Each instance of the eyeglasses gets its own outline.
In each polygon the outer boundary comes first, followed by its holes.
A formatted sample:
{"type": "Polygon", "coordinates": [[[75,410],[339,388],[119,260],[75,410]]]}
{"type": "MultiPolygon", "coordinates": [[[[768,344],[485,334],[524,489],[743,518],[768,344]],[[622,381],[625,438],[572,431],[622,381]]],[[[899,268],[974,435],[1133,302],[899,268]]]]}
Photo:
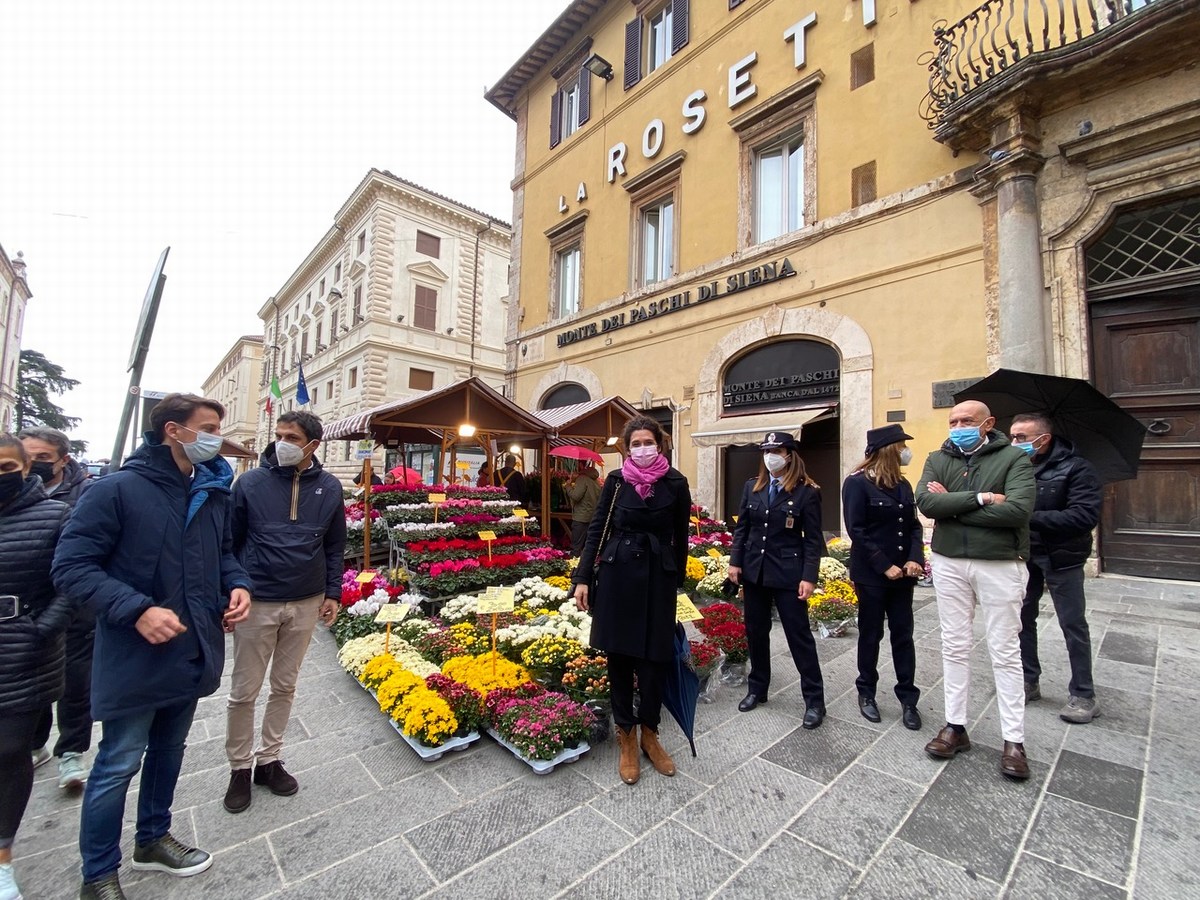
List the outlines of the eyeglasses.
{"type": "Polygon", "coordinates": [[[1033,435],[1026,435],[1022,433],[1012,433],[1010,436],[1011,441],[1020,443],[1033,442],[1044,436],[1045,433],[1033,435]]]}

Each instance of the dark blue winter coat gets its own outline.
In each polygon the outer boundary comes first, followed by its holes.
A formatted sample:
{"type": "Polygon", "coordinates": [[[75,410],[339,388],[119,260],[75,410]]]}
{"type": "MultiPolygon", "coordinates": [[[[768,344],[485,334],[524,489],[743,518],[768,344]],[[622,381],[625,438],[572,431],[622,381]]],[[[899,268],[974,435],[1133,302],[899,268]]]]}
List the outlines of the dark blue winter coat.
{"type": "Polygon", "coordinates": [[[53,563],[53,579],[59,590],[92,606],[97,618],[92,685],[93,718],[103,720],[178,704],[215,692],[224,664],[225,637],[220,623],[233,588],[251,589],[251,582],[232,552],[230,517],[232,469],[221,457],[196,466],[191,480],[180,472],[168,448],[147,433],[143,444],[116,473],[103,478],[83,494],[60,539],[53,563]],[[151,605],[173,609],[187,630],[164,644],[150,644],[135,628],[136,621],[151,605]]]}
{"type": "Polygon", "coordinates": [[[254,584],[254,601],[286,601],[307,598],[322,592],[326,598],[340,599],[346,537],[345,514],[341,483],[315,460],[303,471],[278,465],[273,444],[261,457],[260,467],[241,475],[233,486],[232,534],[234,551],[254,584]]]}

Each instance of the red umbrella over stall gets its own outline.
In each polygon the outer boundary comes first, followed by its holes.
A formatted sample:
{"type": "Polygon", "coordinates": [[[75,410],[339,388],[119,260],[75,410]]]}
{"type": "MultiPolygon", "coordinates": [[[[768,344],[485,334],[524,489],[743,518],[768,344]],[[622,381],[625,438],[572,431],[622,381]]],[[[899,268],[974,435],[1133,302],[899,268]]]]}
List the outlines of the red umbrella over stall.
{"type": "Polygon", "coordinates": [[[422,483],[422,478],[420,474],[414,470],[410,468],[402,466],[398,466],[389,470],[389,474],[393,475],[395,479],[395,483],[408,487],[413,487],[422,483]]]}
{"type": "Polygon", "coordinates": [[[574,445],[566,445],[553,448],[549,452],[549,456],[554,456],[584,461],[590,461],[598,464],[603,465],[603,457],[598,453],[582,446],[574,445]]]}

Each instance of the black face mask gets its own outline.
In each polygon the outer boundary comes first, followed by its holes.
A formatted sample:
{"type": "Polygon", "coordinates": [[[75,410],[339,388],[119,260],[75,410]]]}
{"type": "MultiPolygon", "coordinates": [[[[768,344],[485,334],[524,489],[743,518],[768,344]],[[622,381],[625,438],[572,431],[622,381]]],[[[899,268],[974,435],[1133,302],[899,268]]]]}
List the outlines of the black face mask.
{"type": "Polygon", "coordinates": [[[44,484],[47,484],[55,478],[54,463],[50,461],[33,461],[30,466],[30,474],[38,476],[44,484]]]}
{"type": "Polygon", "coordinates": [[[21,471],[16,471],[0,474],[0,505],[6,504],[19,495],[23,487],[25,476],[21,471]]]}

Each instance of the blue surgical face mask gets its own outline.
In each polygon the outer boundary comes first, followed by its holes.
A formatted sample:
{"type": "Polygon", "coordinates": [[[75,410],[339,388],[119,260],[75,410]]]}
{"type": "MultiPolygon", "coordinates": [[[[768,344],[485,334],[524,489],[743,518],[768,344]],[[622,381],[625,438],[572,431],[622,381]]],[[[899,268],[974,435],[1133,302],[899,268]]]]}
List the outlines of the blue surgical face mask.
{"type": "Polygon", "coordinates": [[[966,451],[970,450],[977,446],[982,439],[981,434],[981,429],[977,426],[951,428],[949,432],[949,439],[960,449],[966,451]]]}
{"type": "Polygon", "coordinates": [[[209,461],[218,455],[223,443],[223,438],[219,435],[202,432],[197,432],[185,426],[180,427],[196,435],[196,439],[191,442],[180,441],[180,445],[189,461],[194,465],[209,461]]]}
{"type": "Polygon", "coordinates": [[[1023,451],[1031,457],[1035,455],[1036,449],[1033,442],[1015,442],[1013,446],[1023,451]]]}

